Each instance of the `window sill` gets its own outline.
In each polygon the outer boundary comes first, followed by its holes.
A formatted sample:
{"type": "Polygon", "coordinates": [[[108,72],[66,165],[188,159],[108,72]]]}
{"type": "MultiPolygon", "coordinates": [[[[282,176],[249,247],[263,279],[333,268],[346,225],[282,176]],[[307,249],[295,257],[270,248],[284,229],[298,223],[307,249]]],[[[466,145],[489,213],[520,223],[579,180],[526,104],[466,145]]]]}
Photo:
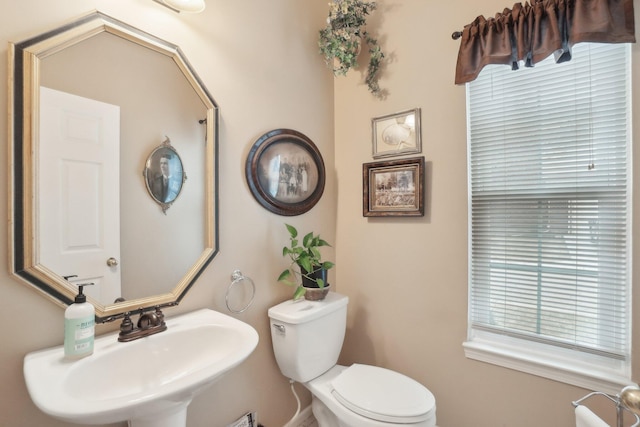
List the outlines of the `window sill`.
{"type": "Polygon", "coordinates": [[[595,355],[591,355],[567,349],[558,348],[545,344],[536,343],[486,332],[474,331],[474,336],[463,344],[465,354],[467,358],[492,364],[595,391],[599,391],[615,395],[624,387],[631,384],[629,363],[595,355]]]}

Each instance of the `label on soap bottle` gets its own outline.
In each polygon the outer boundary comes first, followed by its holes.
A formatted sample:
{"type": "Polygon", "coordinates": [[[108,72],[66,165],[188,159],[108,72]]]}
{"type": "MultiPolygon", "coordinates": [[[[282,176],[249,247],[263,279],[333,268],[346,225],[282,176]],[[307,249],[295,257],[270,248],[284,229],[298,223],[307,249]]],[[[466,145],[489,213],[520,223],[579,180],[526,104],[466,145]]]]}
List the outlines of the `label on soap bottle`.
{"type": "Polygon", "coordinates": [[[79,319],[65,319],[65,333],[64,346],[65,356],[70,357],[82,357],[93,353],[95,321],[93,316],[79,319]]]}

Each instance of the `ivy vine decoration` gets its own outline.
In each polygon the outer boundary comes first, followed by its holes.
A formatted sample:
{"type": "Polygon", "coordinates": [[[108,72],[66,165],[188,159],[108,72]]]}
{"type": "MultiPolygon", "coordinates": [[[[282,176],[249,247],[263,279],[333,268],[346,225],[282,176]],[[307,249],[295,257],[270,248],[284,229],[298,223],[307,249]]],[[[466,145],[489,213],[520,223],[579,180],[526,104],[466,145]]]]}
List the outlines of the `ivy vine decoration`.
{"type": "Polygon", "coordinates": [[[365,81],[370,92],[374,95],[380,97],[382,92],[378,83],[378,75],[384,55],[376,39],[371,36],[366,30],[366,19],[369,14],[376,9],[377,5],[375,1],[370,2],[361,0],[335,0],[329,4],[329,13],[326,27],[320,30],[318,44],[327,64],[332,70],[335,76],[345,75],[349,70],[358,66],[357,59],[360,53],[362,43],[366,44],[370,56],[365,81]]]}

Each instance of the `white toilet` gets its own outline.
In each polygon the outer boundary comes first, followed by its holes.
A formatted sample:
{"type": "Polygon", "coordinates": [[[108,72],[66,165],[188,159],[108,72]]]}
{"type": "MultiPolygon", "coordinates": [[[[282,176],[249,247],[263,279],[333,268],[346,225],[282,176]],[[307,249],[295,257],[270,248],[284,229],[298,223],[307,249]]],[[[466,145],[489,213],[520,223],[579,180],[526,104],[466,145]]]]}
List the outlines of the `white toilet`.
{"type": "Polygon", "coordinates": [[[320,427],[385,427],[401,425],[405,427],[434,427],[436,423],[434,396],[428,389],[411,378],[390,370],[367,365],[355,364],[349,367],[336,365],[345,335],[348,297],[330,291],[324,301],[288,300],[268,310],[274,352],[280,370],[287,378],[304,384],[312,394],[312,411],[320,427]]]}

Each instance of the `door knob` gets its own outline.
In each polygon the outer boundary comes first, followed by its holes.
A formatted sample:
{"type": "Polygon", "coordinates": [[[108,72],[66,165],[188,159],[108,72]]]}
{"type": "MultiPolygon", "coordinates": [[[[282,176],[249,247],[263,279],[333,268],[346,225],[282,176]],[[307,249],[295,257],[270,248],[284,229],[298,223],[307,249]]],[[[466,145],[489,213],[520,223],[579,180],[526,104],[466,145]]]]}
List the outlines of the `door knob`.
{"type": "Polygon", "coordinates": [[[115,258],[111,257],[106,261],[107,266],[112,267],[116,266],[118,265],[118,261],[115,258]]]}

